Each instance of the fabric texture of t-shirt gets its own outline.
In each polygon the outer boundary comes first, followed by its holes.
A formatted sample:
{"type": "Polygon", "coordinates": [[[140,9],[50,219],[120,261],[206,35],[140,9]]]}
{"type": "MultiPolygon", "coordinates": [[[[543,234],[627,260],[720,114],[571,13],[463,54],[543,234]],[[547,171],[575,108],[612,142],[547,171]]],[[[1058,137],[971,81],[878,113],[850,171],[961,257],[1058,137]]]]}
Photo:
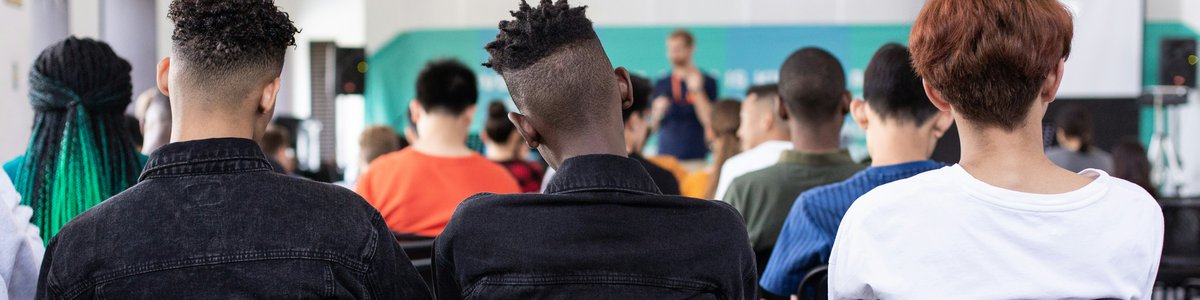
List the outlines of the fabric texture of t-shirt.
{"type": "Polygon", "coordinates": [[[723,200],[729,186],[735,178],[739,177],[748,173],[772,166],[778,162],[780,156],[783,151],[793,149],[793,143],[789,141],[772,140],[764,142],[751,149],[738,154],[728,159],[723,165],[715,195],[716,200],[723,200]]]}
{"type": "Polygon", "coordinates": [[[390,229],[398,233],[434,237],[441,233],[459,203],[474,194],[484,192],[504,194],[521,193],[517,182],[504,167],[476,154],[460,157],[443,157],[424,154],[411,147],[387,154],[374,160],[367,171],[359,180],[356,191],[381,213],[390,229]]]}
{"type": "Polygon", "coordinates": [[[853,162],[847,151],[823,153],[807,153],[789,150],[782,153],[778,164],[773,166],[738,177],[731,185],[724,199],[741,213],[747,225],[749,238],[756,255],[760,273],[770,256],[791,207],[801,193],[815,187],[842,181],[862,170],[866,167],[853,162]]]}
{"type": "MultiPolygon", "coordinates": [[[[652,98],[667,97],[671,104],[660,122],[658,145],[658,154],[674,156],[681,160],[703,159],[707,155],[708,150],[703,127],[696,115],[695,108],[693,102],[695,98],[689,97],[685,81],[668,74],[656,82],[652,98]]],[[[704,90],[709,101],[715,101],[718,94],[718,89],[716,79],[706,74],[704,74],[704,90]]]]}
{"type": "Polygon", "coordinates": [[[793,294],[805,275],[813,268],[821,264],[827,263],[838,227],[844,215],[855,200],[872,189],[881,185],[913,176],[928,171],[944,167],[946,165],[930,160],[924,160],[886,166],[870,167],[841,182],[811,189],[801,194],[790,210],[759,284],[768,291],[777,295],[793,294]]]}
{"type": "Polygon", "coordinates": [[[1107,172],[1112,172],[1112,158],[1110,154],[1100,149],[1093,147],[1086,153],[1075,152],[1061,147],[1053,147],[1046,150],[1046,154],[1049,159],[1057,165],[1073,172],[1080,172],[1086,169],[1098,169],[1107,172]]]}
{"type": "Polygon", "coordinates": [[[1149,299],[1157,273],[1163,242],[1164,215],[1156,201],[1139,186],[1094,169],[1085,170],[1079,174],[1095,179],[1083,188],[1060,194],[1031,194],[995,187],[975,178],[958,164],[881,186],[865,194],[852,205],[841,223],[832,252],[829,269],[830,299],[1149,299]]]}

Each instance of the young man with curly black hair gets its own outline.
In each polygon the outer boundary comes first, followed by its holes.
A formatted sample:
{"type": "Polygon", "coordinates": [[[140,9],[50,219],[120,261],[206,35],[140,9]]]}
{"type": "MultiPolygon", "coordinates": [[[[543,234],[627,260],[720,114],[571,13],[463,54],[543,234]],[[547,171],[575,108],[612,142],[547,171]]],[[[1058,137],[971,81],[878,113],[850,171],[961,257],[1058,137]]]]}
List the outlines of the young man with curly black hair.
{"type": "Polygon", "coordinates": [[[173,115],[172,142],[154,152],[136,185],[76,217],[51,240],[45,256],[38,288],[38,299],[80,299],[103,298],[125,299],[240,298],[269,299],[298,298],[372,298],[429,299],[429,291],[399,246],[380,214],[361,198],[346,189],[273,173],[266,158],[253,139],[261,138],[275,106],[286,49],[294,44],[295,28],[285,12],[280,11],[271,0],[176,0],[170,4],[168,16],[175,24],[171,55],[159,62],[157,87],[170,98],[173,115]]]}
{"type": "Polygon", "coordinates": [[[609,299],[756,299],[754,261],[740,216],[726,203],[663,195],[639,162],[626,157],[621,110],[630,106],[633,98],[628,70],[612,66],[582,7],[570,7],[565,0],[544,0],[535,8],[523,2],[513,14],[516,20],[500,22],[498,38],[485,47],[492,58],[485,64],[501,74],[520,112],[508,114],[521,136],[559,171],[543,194],[498,195],[481,193],[463,201],[434,245],[434,289],[439,299],[479,298],[500,299],[558,298],[581,295],[609,299]]]}

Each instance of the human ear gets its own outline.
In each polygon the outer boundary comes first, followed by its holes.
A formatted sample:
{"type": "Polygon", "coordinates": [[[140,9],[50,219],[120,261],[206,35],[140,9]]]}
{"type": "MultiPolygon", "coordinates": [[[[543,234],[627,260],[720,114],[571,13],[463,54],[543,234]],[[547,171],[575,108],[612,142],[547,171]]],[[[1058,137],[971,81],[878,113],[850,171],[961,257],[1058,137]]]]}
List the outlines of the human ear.
{"type": "Polygon", "coordinates": [[[774,109],[776,114],[781,120],[785,121],[789,120],[789,112],[787,111],[786,106],[782,101],[782,97],[776,97],[774,100],[774,109]]]}
{"type": "Polygon", "coordinates": [[[277,102],[277,96],[281,86],[281,77],[276,77],[263,88],[258,110],[261,112],[267,113],[268,112],[274,112],[274,109],[277,102]]]}
{"type": "Polygon", "coordinates": [[[869,105],[863,100],[855,100],[850,103],[850,113],[852,118],[858,125],[858,126],[864,130],[866,130],[869,124],[870,120],[869,114],[867,112],[869,105]]]}
{"type": "Polygon", "coordinates": [[[508,115],[510,121],[514,124],[517,131],[525,141],[527,146],[531,148],[538,148],[541,144],[541,139],[540,134],[531,124],[526,116],[516,112],[510,112],[508,115]]]}
{"type": "Polygon", "coordinates": [[[943,137],[946,131],[953,125],[954,121],[953,116],[947,112],[941,111],[934,114],[929,121],[932,123],[932,131],[935,137],[939,138],[943,137]]]}
{"type": "Polygon", "coordinates": [[[157,66],[157,87],[162,94],[170,97],[169,77],[169,73],[171,61],[171,56],[166,56],[160,60],[157,66]]]}
{"type": "Polygon", "coordinates": [[[617,81],[621,100],[621,109],[623,110],[631,107],[633,100],[633,94],[631,81],[629,72],[623,67],[618,67],[613,71],[617,81]]]}
{"type": "Polygon", "coordinates": [[[1054,101],[1058,90],[1060,86],[1063,73],[1064,73],[1065,59],[1059,61],[1053,73],[1049,74],[1043,84],[1042,90],[1040,95],[1042,100],[1047,104],[1054,101]]]}
{"type": "Polygon", "coordinates": [[[932,104],[941,111],[951,111],[951,105],[945,100],[943,96],[940,92],[933,88],[931,84],[927,81],[923,79],[922,83],[925,91],[932,104]]]}

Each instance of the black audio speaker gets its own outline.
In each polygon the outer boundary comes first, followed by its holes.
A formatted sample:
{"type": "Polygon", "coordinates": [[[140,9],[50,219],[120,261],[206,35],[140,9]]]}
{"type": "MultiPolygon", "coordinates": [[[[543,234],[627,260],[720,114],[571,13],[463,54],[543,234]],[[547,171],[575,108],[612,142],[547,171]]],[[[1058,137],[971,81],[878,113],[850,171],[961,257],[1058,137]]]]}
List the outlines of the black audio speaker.
{"type": "Polygon", "coordinates": [[[364,90],[364,82],[365,74],[368,66],[365,59],[365,52],[363,48],[337,48],[335,52],[336,57],[335,72],[335,84],[334,88],[337,94],[362,94],[364,90]]]}
{"type": "Polygon", "coordinates": [[[1196,87],[1197,59],[1197,43],[1195,39],[1189,38],[1165,38],[1161,40],[1159,67],[1159,84],[1164,85],[1179,85],[1191,87],[1196,87]]]}

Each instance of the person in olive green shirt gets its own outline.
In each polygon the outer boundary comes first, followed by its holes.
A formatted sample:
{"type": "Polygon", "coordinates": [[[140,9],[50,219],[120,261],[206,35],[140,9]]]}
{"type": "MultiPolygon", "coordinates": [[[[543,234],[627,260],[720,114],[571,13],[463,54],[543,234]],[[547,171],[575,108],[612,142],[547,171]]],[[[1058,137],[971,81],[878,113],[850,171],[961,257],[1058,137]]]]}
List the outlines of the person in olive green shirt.
{"type": "Polygon", "coordinates": [[[833,55],[819,48],[803,48],[791,54],[780,69],[779,94],[776,106],[777,113],[788,124],[794,149],[785,151],[776,165],[735,178],[723,198],[741,213],[746,223],[751,244],[755,252],[760,274],[765,266],[793,202],[803,192],[814,187],[843,181],[866,167],[852,161],[847,151],[840,149],[840,133],[844,118],[849,110],[850,94],[845,87],[845,75],[841,64],[833,55]]]}

